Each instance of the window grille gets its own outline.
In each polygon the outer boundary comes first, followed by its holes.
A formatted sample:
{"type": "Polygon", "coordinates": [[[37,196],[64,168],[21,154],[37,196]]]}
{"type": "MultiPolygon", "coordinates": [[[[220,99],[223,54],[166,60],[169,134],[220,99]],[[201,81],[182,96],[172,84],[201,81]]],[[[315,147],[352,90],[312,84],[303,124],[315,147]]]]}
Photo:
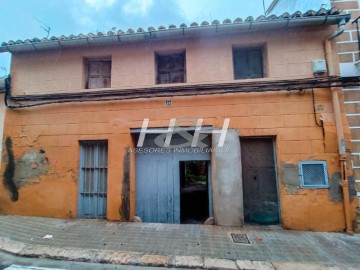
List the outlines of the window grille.
{"type": "Polygon", "coordinates": [[[106,218],[107,192],[107,174],[108,152],[107,141],[86,141],[81,143],[80,171],[79,194],[79,216],[86,218],[106,218]]]}
{"type": "Polygon", "coordinates": [[[301,187],[306,188],[327,188],[328,186],[328,175],[327,170],[326,161],[301,161],[299,164],[299,168],[301,183],[301,187]]]}

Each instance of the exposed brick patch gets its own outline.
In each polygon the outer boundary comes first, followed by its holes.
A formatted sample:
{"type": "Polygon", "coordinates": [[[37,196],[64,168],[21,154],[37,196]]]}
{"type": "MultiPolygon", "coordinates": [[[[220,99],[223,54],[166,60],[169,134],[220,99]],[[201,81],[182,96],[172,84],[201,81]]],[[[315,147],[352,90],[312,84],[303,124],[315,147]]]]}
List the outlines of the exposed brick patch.
{"type": "MultiPolygon", "coordinates": [[[[360,129],[351,129],[350,132],[351,130],[351,134],[352,138],[360,138],[360,129]]],[[[357,162],[358,163],[354,163],[355,166],[360,166],[359,157],[355,156],[353,158],[354,161],[356,158],[357,162]]]]}
{"type": "Polygon", "coordinates": [[[352,31],[351,33],[352,37],[352,40],[357,41],[358,40],[357,31],[352,31]]]}
{"type": "Polygon", "coordinates": [[[345,101],[360,101],[360,91],[344,91],[344,95],[345,101]]]}
{"type": "Polygon", "coordinates": [[[344,43],[338,44],[338,52],[357,52],[358,50],[358,43],[354,41],[355,42],[348,43],[344,43]]]}
{"type": "Polygon", "coordinates": [[[351,20],[353,20],[360,16],[360,10],[352,10],[347,12],[351,14],[351,20]]]}
{"type": "Polygon", "coordinates": [[[347,113],[350,114],[355,114],[360,113],[360,104],[354,103],[350,104],[345,104],[346,110],[347,113]]]}
{"type": "Polygon", "coordinates": [[[352,33],[348,32],[344,32],[344,33],[339,36],[338,36],[336,40],[339,42],[344,41],[351,41],[351,36],[350,34],[352,33]]]}
{"type": "Polygon", "coordinates": [[[338,2],[334,3],[334,6],[341,10],[358,9],[359,7],[359,5],[357,1],[348,1],[346,2],[338,2]]]}
{"type": "Polygon", "coordinates": [[[346,54],[341,54],[339,55],[339,59],[340,63],[354,62],[353,61],[353,55],[352,53],[348,53],[346,54]]]}
{"type": "MultiPolygon", "coordinates": [[[[347,118],[349,125],[350,126],[360,126],[360,117],[356,116],[352,116],[347,118]]],[[[353,152],[360,152],[360,149],[354,150],[356,149],[352,149],[353,152]]]]}

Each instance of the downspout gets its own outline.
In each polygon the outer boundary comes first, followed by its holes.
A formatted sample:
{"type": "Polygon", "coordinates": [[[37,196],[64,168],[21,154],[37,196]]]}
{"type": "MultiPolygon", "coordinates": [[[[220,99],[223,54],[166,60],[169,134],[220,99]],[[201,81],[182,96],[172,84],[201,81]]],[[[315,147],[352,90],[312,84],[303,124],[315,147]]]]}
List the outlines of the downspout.
{"type": "Polygon", "coordinates": [[[6,84],[5,80],[7,79],[4,78],[0,78],[0,92],[4,90],[5,90],[5,86],[6,84]]]}
{"type": "MultiPolygon", "coordinates": [[[[339,88],[334,86],[333,82],[330,86],[334,111],[335,120],[338,143],[339,156],[341,171],[341,183],[343,195],[344,213],[345,217],[346,231],[349,234],[353,234],[353,231],[351,219],[350,203],[349,188],[346,171],[346,154],[344,134],[343,127],[342,118],[339,99],[338,94],[339,88]]],[[[331,44],[331,40],[342,34],[344,32],[346,23],[345,19],[343,19],[338,24],[339,28],[329,37],[324,41],[326,58],[327,63],[328,67],[328,75],[331,76],[335,75],[333,61],[331,44]]]]}

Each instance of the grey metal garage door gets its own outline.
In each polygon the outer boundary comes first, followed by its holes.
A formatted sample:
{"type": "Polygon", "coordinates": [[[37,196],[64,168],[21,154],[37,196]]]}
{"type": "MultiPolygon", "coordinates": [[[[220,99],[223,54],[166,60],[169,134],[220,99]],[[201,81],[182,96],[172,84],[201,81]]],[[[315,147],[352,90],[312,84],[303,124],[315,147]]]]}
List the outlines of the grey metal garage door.
{"type": "MultiPolygon", "coordinates": [[[[171,152],[169,153],[136,153],[136,215],[140,217],[144,222],[167,223],[180,223],[180,162],[194,160],[211,161],[211,153],[188,153],[171,152]]],[[[148,135],[143,146],[146,147],[154,146],[152,143],[155,135],[148,135]]],[[[211,183],[209,186],[209,212],[212,213],[211,188],[211,183]]],[[[211,175],[208,180],[211,182],[211,175]]],[[[211,172],[210,165],[208,170],[211,172]]]]}

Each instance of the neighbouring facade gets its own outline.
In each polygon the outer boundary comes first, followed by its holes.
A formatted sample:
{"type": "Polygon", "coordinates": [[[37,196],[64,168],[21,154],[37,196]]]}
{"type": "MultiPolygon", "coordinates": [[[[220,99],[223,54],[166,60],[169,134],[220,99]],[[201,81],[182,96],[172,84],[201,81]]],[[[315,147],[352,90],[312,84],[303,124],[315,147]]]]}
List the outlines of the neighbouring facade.
{"type": "MultiPolygon", "coordinates": [[[[359,60],[360,51],[358,35],[356,25],[353,21],[360,17],[360,1],[334,1],[333,4],[338,6],[346,13],[351,15],[351,23],[347,25],[343,35],[340,36],[337,41],[338,45],[338,51],[340,67],[340,73],[343,78],[360,77],[360,64],[359,60]]],[[[352,139],[352,162],[358,197],[360,194],[360,87],[355,85],[354,86],[343,87],[346,112],[352,139]]],[[[360,210],[358,216],[358,225],[360,229],[360,210]]]]}
{"type": "Polygon", "coordinates": [[[351,136],[344,105],[343,86],[358,84],[355,79],[344,82],[340,76],[337,43],[338,28],[349,22],[350,16],[333,9],[275,16],[230,20],[218,22],[154,28],[94,34],[3,43],[0,50],[12,52],[11,77],[7,81],[2,166],[4,182],[0,189],[0,213],[73,218],[106,218],[110,220],[132,221],[137,215],[145,222],[200,223],[213,215],[216,225],[239,226],[245,224],[279,224],[288,229],[327,231],[351,231],[358,202],[351,165],[351,136]],[[170,147],[165,146],[167,134],[171,134],[170,147]],[[190,143],[198,134],[200,139],[197,145],[190,143]]]}
{"type": "MultiPolygon", "coordinates": [[[[273,0],[267,9],[267,13],[279,15],[286,11],[294,11],[298,10],[302,11],[312,9],[317,9],[321,7],[329,8],[332,6],[344,11],[342,13],[351,15],[350,22],[344,26],[344,31],[340,36],[336,38],[338,46],[338,54],[340,69],[340,76],[346,80],[360,77],[360,63],[359,59],[360,51],[359,34],[357,28],[356,21],[359,25],[360,11],[360,0],[326,0],[322,1],[314,0],[301,1],[295,0],[273,0]]],[[[351,161],[357,194],[360,197],[360,154],[359,150],[360,138],[360,89],[358,84],[353,85],[347,85],[343,87],[345,108],[351,134],[351,161]]],[[[355,227],[360,228],[360,210],[358,210],[355,227]]]]}

